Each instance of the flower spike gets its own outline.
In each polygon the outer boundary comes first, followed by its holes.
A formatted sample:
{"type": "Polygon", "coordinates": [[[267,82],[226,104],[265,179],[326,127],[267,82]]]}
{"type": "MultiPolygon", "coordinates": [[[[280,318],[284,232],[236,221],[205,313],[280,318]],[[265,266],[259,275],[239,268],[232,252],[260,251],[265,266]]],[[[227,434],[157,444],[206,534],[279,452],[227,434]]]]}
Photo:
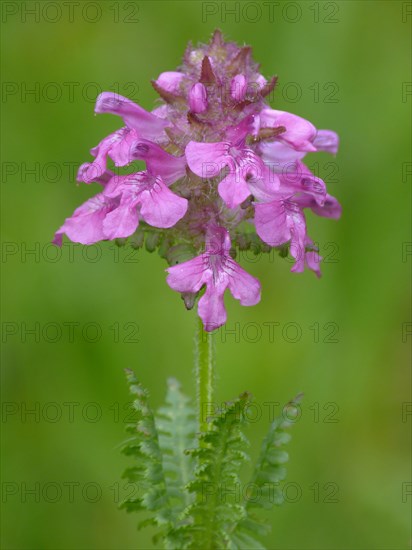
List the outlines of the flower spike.
{"type": "Polygon", "coordinates": [[[198,312],[208,332],[227,322],[223,296],[227,289],[243,305],[255,305],[260,299],[260,283],[234,260],[238,250],[252,249],[257,253],[278,249],[281,256],[289,253],[294,261],[292,271],[300,273],[307,268],[320,277],[320,254],[307,232],[306,215],[308,211],[325,218],[338,219],[342,213],[338,201],[328,193],[325,182],[305,167],[304,160],[308,153],[325,152],[336,155],[339,143],[338,135],[331,130],[318,129],[301,116],[272,108],[266,100],[276,86],[277,77],[265,78],[252,58],[252,48],[225,41],[221,31],[216,30],[208,44],[188,45],[179,69],[162,72],[151,84],[160,97],[160,103],[150,112],[126,98],[112,92],[104,92],[97,97],[95,113],[116,115],[122,119],[122,126],[91,150],[94,160],[80,165],[76,180],[88,184],[97,183],[102,186],[100,193],[88,200],[69,217],[55,234],[54,243],[61,246],[64,234],[75,242],[90,244],[103,240],[130,238],[140,246],[146,238],[146,250],[153,251],[157,246],[160,255],[169,262],[167,282],[172,289],[180,292],[188,308],[192,308],[198,298],[198,312]],[[143,161],[144,167],[134,167],[136,161],[143,161]]]}

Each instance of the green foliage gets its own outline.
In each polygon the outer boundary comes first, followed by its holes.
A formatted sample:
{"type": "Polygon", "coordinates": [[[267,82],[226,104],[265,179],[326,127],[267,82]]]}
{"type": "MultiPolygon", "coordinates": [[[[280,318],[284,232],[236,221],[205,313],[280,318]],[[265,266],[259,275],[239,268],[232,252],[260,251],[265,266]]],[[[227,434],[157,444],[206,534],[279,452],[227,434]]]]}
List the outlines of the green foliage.
{"type": "Polygon", "coordinates": [[[149,406],[147,392],[137,380],[132,371],[127,371],[127,378],[131,393],[135,398],[133,406],[137,414],[137,424],[129,424],[126,429],[131,435],[122,448],[123,453],[135,459],[135,464],[126,470],[123,477],[135,485],[134,496],[120,504],[124,508],[129,512],[147,510],[152,513],[146,523],[150,522],[161,526],[170,524],[171,516],[162,461],[162,452],[159,445],[159,439],[155,424],[154,416],[149,406]]]}
{"type": "Polygon", "coordinates": [[[282,448],[290,439],[287,429],[294,423],[300,396],[283,408],[283,414],[273,421],[265,438],[251,478],[247,485],[241,484],[240,469],[249,458],[246,451],[248,443],[242,429],[246,423],[245,412],[251,400],[250,394],[244,393],[236,400],[227,404],[210,419],[205,432],[196,434],[198,427],[189,399],[181,393],[178,381],[169,379],[165,406],[161,407],[155,416],[149,406],[147,392],[136,379],[132,372],[128,371],[127,375],[131,393],[136,397],[132,405],[137,414],[137,422],[126,427],[131,436],[123,448],[123,452],[135,459],[134,465],[126,470],[125,476],[136,488],[136,497],[126,500],[121,506],[128,511],[145,511],[150,513],[138,526],[157,525],[159,532],[155,540],[162,539],[165,549],[200,550],[224,549],[237,550],[246,548],[259,550],[264,548],[255,537],[266,536],[269,527],[255,514],[259,509],[268,510],[282,502],[282,493],[280,483],[286,476],[285,464],[289,456],[282,448]]]}
{"type": "Polygon", "coordinates": [[[199,435],[199,447],[190,453],[198,460],[194,474],[194,480],[188,485],[188,490],[196,495],[195,503],[187,509],[186,513],[191,517],[192,522],[188,530],[191,536],[190,544],[186,547],[191,549],[208,548],[228,548],[230,543],[229,532],[233,525],[237,524],[244,516],[244,510],[240,502],[239,495],[241,484],[239,476],[239,469],[248,458],[244,450],[248,443],[240,428],[244,420],[244,411],[250,399],[249,394],[245,393],[237,400],[230,404],[213,419],[207,432],[199,435]]]}
{"type": "Polygon", "coordinates": [[[167,491],[173,510],[173,515],[177,517],[192,500],[191,495],[183,489],[189,483],[194,465],[193,458],[185,451],[196,446],[195,434],[196,430],[196,423],[194,410],[189,404],[190,400],[181,393],[178,381],[174,379],[169,379],[166,400],[166,406],[160,408],[156,416],[156,423],[159,434],[159,441],[163,456],[163,469],[167,484],[167,491]]]}
{"type": "MultiPolygon", "coordinates": [[[[233,548],[243,548],[247,543],[249,548],[252,541],[252,535],[256,534],[264,536],[269,532],[270,527],[255,514],[254,509],[271,510],[273,506],[282,504],[284,499],[280,482],[284,480],[287,474],[285,464],[289,458],[288,453],[281,448],[290,441],[291,437],[287,431],[296,421],[299,416],[299,404],[303,395],[299,395],[284,407],[281,415],[273,420],[266,436],[263,441],[260,453],[256,463],[252,477],[248,485],[251,489],[251,493],[245,504],[245,516],[234,529],[232,540],[234,544],[233,548]]],[[[262,548],[255,540],[253,548],[262,548]]]]}

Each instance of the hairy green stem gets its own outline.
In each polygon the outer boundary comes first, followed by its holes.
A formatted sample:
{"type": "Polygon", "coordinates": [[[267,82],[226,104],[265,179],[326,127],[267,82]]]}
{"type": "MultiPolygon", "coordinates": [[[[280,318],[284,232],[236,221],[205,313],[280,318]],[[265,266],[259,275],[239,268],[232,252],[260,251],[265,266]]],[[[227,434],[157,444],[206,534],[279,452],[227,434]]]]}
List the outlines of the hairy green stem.
{"type": "Polygon", "coordinates": [[[203,329],[203,324],[200,318],[198,318],[197,332],[196,337],[196,354],[195,352],[196,366],[197,396],[199,432],[205,432],[210,428],[206,418],[211,415],[213,411],[214,370],[214,354],[213,335],[203,329]]]}

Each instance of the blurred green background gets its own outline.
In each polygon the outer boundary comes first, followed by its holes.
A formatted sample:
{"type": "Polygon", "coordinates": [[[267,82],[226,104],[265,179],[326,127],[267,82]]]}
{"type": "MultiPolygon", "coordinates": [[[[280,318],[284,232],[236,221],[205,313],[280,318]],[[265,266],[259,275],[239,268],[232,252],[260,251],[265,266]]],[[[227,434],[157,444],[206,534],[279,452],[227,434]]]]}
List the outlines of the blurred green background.
{"type": "Polygon", "coordinates": [[[264,76],[280,75],[272,106],[304,116],[320,128],[334,128],[342,139],[337,159],[322,153],[307,160],[317,168],[344,207],[341,221],[309,217],[310,233],[327,258],[320,281],[311,273],[291,275],[289,262],[277,257],[243,257],[242,265],[262,281],[263,297],[258,307],[243,308],[228,296],[228,327],[217,335],[218,401],[228,400],[246,389],[254,393],[258,420],[250,425],[251,455],[255,456],[269,422],[269,412],[301,391],[305,393],[302,415],[293,430],[286,505],[272,513],[273,532],[266,541],[268,549],[321,550],[407,549],[411,540],[410,387],[408,319],[409,309],[408,285],[411,262],[408,228],[410,220],[410,53],[410,2],[379,1],[307,2],[138,2],[2,2],[2,168],[3,218],[2,505],[2,549],[152,549],[151,532],[136,531],[137,518],[117,510],[116,503],[128,493],[120,476],[128,461],[120,455],[128,397],[123,368],[131,367],[150,390],[153,407],[161,405],[168,376],[179,378],[186,392],[193,396],[192,349],[195,320],[165,283],[164,263],[158,256],[115,249],[111,242],[88,248],[66,244],[60,253],[49,243],[57,226],[81,203],[96,192],[98,186],[74,185],[75,166],[90,159],[88,150],[122,123],[117,117],[93,115],[93,102],[100,90],[116,90],[150,110],[156,97],[149,80],[179,65],[187,41],[206,41],[215,27],[221,28],[228,39],[251,45],[264,76]]]}

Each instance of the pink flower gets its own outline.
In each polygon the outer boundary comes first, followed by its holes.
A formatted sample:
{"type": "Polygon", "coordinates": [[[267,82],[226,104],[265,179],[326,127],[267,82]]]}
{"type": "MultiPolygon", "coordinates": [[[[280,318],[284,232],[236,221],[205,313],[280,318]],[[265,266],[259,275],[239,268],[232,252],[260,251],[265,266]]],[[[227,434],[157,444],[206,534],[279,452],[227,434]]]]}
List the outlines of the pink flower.
{"type": "Polygon", "coordinates": [[[54,243],[61,245],[63,233],[76,242],[86,244],[132,236],[139,226],[139,243],[143,237],[159,243],[159,253],[171,264],[183,255],[184,263],[170,267],[167,281],[172,288],[183,293],[188,309],[199,298],[199,313],[208,331],[223,324],[227,318],[222,296],[227,288],[244,305],[253,305],[260,300],[260,283],[240,267],[228,252],[232,248],[269,250],[271,246],[288,252],[295,261],[291,271],[300,272],[307,268],[320,275],[320,255],[307,233],[306,212],[327,218],[338,218],[342,212],[338,201],[327,192],[326,185],[303,164],[305,155],[321,151],[336,154],[339,142],[337,134],[330,130],[317,130],[314,125],[300,116],[271,108],[265,99],[276,86],[276,77],[265,79],[252,59],[251,48],[224,41],[222,34],[216,30],[209,44],[187,48],[179,70],[162,72],[151,84],[160,97],[160,103],[150,112],[126,98],[111,92],[103,92],[97,99],[95,112],[112,114],[122,118],[122,127],[103,139],[91,151],[94,159],[81,165],[76,179],[80,182],[101,184],[104,189],[77,209],[55,234],[54,243]],[[144,169],[134,166],[135,161],[144,161],[144,169]]]}
{"type": "Polygon", "coordinates": [[[91,244],[102,240],[128,237],[135,232],[139,224],[139,217],[149,225],[160,228],[168,228],[173,226],[185,215],[187,208],[187,200],[176,195],[170,191],[160,176],[152,176],[149,172],[145,171],[125,176],[113,176],[106,185],[103,192],[90,199],[75,211],[73,215],[67,219],[61,228],[57,231],[53,242],[61,246],[63,232],[73,241],[83,244],[91,244]]]}
{"type": "Polygon", "coordinates": [[[92,163],[85,163],[81,165],[78,174],[77,179],[86,183],[91,183],[102,177],[107,169],[107,157],[109,156],[114,162],[116,166],[124,166],[128,164],[132,161],[131,152],[131,147],[137,139],[136,132],[125,127],[118,130],[104,139],[95,147],[91,150],[91,154],[96,157],[92,163]]]}
{"type": "Polygon", "coordinates": [[[175,182],[186,174],[186,160],[184,156],[175,156],[170,154],[158,145],[147,140],[143,139],[135,139],[130,148],[130,155],[133,160],[137,159],[145,161],[147,168],[152,174],[161,176],[165,183],[170,184],[175,182]]]}
{"type": "Polygon", "coordinates": [[[54,238],[53,243],[59,246],[62,246],[62,235],[66,234],[73,242],[77,242],[86,245],[92,244],[107,238],[103,225],[106,217],[109,213],[116,209],[119,203],[118,199],[109,198],[101,193],[84,202],[84,204],[77,208],[72,216],[66,219],[64,223],[57,231],[54,238]]]}
{"type": "Polygon", "coordinates": [[[317,151],[312,142],[316,135],[316,128],[308,121],[298,116],[283,111],[279,111],[267,108],[264,108],[260,113],[260,119],[261,127],[274,128],[279,128],[284,127],[285,131],[280,134],[277,139],[298,151],[311,152],[317,151]]]}
{"type": "Polygon", "coordinates": [[[230,172],[218,183],[218,191],[228,208],[236,208],[253,193],[253,182],[261,178],[264,171],[264,164],[262,160],[245,142],[246,134],[256,135],[257,131],[258,118],[253,116],[244,118],[237,127],[226,129],[226,135],[232,140],[213,143],[188,142],[185,153],[189,168],[197,175],[206,179],[215,177],[227,166],[230,172]]]}
{"type": "MultiPolygon", "coordinates": [[[[315,176],[302,163],[296,163],[296,172],[280,176],[280,187],[265,188],[265,192],[258,194],[259,201],[255,203],[255,220],[256,231],[263,241],[272,246],[280,246],[286,243],[290,242],[290,252],[295,261],[292,272],[300,272],[304,269],[307,244],[310,240],[307,235],[305,215],[302,208],[310,208],[320,216],[335,218],[340,216],[340,206],[334,198],[327,194],[324,182],[315,176]]],[[[313,262],[311,254],[308,263],[309,267],[313,262]]],[[[315,271],[319,271],[319,265],[315,271]]]]}
{"type": "Polygon", "coordinates": [[[120,116],[123,120],[127,128],[134,130],[141,137],[149,139],[157,140],[165,137],[164,130],[170,123],[166,120],[158,117],[154,114],[147,111],[130,100],[115,93],[109,92],[102,92],[96,100],[95,113],[108,113],[120,116]]]}
{"type": "Polygon", "coordinates": [[[168,121],[148,112],[128,99],[112,92],[104,92],[97,97],[95,109],[95,113],[108,113],[120,116],[127,125],[104,139],[90,152],[97,158],[90,164],[82,165],[82,181],[89,183],[102,175],[106,169],[107,155],[113,160],[116,166],[125,166],[133,160],[131,153],[132,147],[139,138],[144,138],[157,140],[165,137],[164,130],[169,125],[168,121]]]}
{"type": "Polygon", "coordinates": [[[179,90],[181,84],[185,77],[185,74],[183,73],[171,71],[161,73],[156,81],[156,84],[167,91],[173,93],[177,93],[179,90]]]}
{"type": "Polygon", "coordinates": [[[245,306],[251,306],[257,304],[260,300],[260,282],[241,268],[231,257],[229,253],[231,246],[229,234],[223,227],[214,227],[208,231],[205,252],[201,255],[179,265],[168,268],[167,282],[171,288],[182,293],[197,293],[205,285],[206,289],[198,304],[198,312],[203,322],[206,331],[212,331],[225,323],[227,316],[223,298],[226,289],[229,288],[232,296],[245,306]]]}
{"type": "Polygon", "coordinates": [[[275,111],[271,109],[265,109],[261,114],[261,125],[273,128],[283,126],[286,128],[286,132],[280,134],[274,141],[268,142],[262,141],[259,145],[259,152],[266,163],[273,167],[276,171],[280,172],[286,167],[304,158],[308,152],[314,152],[325,151],[336,155],[339,142],[339,138],[335,132],[327,130],[316,130],[312,124],[300,117],[279,111],[275,111]]]}
{"type": "Polygon", "coordinates": [[[238,74],[232,79],[230,87],[230,94],[233,99],[238,102],[243,101],[246,95],[247,89],[247,80],[243,74],[238,74]]]}
{"type": "Polygon", "coordinates": [[[208,105],[207,96],[207,92],[205,86],[201,83],[194,84],[189,93],[189,105],[192,112],[197,113],[202,113],[207,110],[208,105]]]}
{"type": "Polygon", "coordinates": [[[147,170],[126,176],[114,176],[104,190],[103,194],[110,199],[120,198],[120,202],[117,208],[110,211],[103,221],[103,228],[106,238],[110,239],[127,237],[133,234],[139,225],[139,215],[149,225],[160,228],[169,228],[175,225],[185,214],[187,210],[187,200],[182,198],[170,191],[161,177],[151,175],[147,170]]]}

